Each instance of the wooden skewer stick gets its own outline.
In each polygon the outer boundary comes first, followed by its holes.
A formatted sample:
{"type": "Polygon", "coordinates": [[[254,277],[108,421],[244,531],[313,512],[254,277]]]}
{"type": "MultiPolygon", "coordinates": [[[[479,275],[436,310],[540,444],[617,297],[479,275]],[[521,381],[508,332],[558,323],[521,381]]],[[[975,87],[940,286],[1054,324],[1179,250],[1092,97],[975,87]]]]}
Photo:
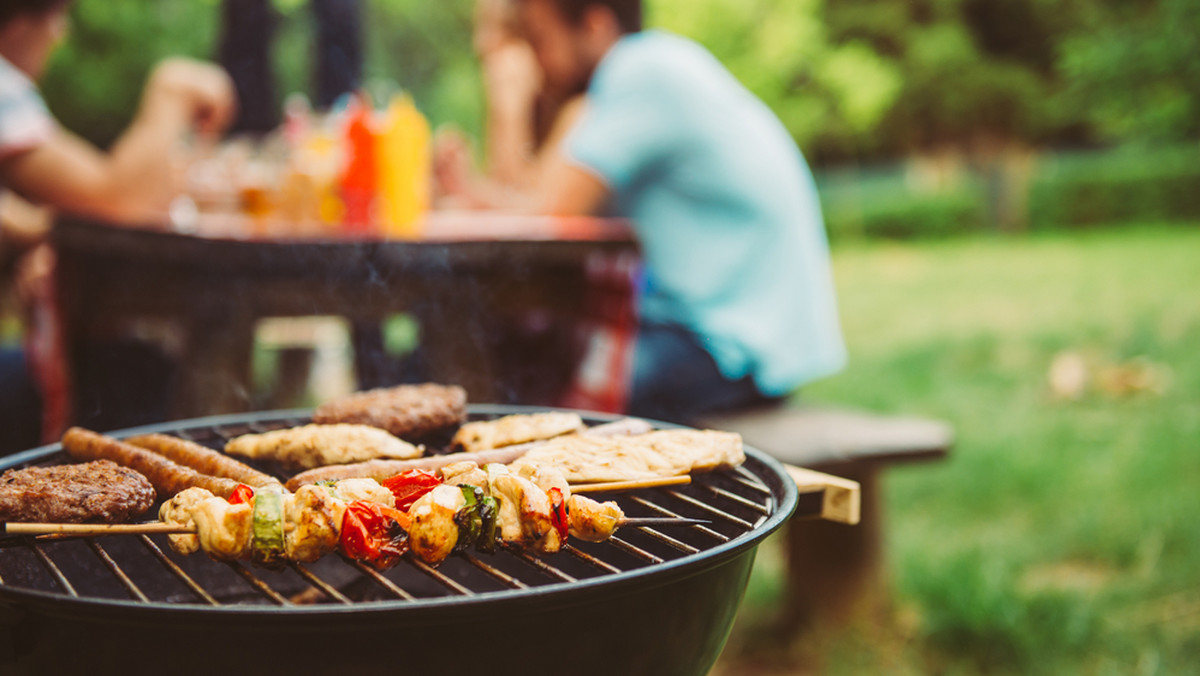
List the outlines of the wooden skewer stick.
{"type": "Polygon", "coordinates": [[[686,474],[677,476],[660,478],[585,484],[571,484],[571,493],[585,493],[590,492],[636,490],[636,489],[689,484],[692,476],[686,474]]]}
{"type": "Polygon", "coordinates": [[[116,534],[180,534],[195,533],[197,529],[174,524],[155,522],[130,524],[70,524],[40,523],[8,523],[3,525],[3,533],[9,535],[63,535],[86,536],[116,534]]]}

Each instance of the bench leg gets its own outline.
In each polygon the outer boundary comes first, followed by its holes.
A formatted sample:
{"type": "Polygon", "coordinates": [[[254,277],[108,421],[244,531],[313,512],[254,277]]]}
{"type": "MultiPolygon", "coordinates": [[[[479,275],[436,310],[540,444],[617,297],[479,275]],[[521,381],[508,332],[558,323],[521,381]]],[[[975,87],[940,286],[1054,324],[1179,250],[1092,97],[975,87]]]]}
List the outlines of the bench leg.
{"type": "Polygon", "coordinates": [[[870,464],[856,463],[821,470],[861,482],[862,520],[857,526],[849,526],[822,520],[792,520],[787,527],[787,601],[783,618],[786,629],[797,630],[845,623],[853,619],[877,615],[884,610],[886,601],[883,563],[879,468],[870,464]]]}

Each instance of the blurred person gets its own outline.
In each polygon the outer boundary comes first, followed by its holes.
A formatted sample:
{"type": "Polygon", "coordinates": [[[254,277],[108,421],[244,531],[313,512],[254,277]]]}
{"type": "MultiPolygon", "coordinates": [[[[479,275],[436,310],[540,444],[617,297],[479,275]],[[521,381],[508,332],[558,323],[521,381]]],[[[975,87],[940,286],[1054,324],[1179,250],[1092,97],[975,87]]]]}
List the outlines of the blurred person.
{"type": "Polygon", "coordinates": [[[451,200],[453,205],[469,208],[511,207],[528,211],[533,206],[534,188],[544,180],[543,171],[582,107],[582,95],[575,93],[565,96],[545,88],[539,64],[527,41],[521,35],[514,0],[478,0],[476,5],[473,44],[481,65],[485,97],[485,170],[481,174],[472,168],[468,142],[455,130],[441,130],[435,140],[434,159],[436,182],[442,197],[451,200]]]}
{"type": "MultiPolygon", "coordinates": [[[[12,192],[37,205],[97,217],[113,223],[160,221],[175,193],[172,152],[188,133],[215,134],[224,129],[236,109],[230,80],[220,68],[193,60],[177,58],[164,61],[155,68],[148,79],[137,114],[129,127],[107,153],[58,126],[48,111],[34,83],[42,73],[53,49],[67,35],[70,0],[7,0],[0,7],[0,193],[12,192]]],[[[41,243],[24,256],[17,269],[19,295],[26,303],[25,310],[34,314],[35,335],[27,335],[27,354],[34,368],[13,353],[4,358],[5,378],[0,381],[0,414],[19,411],[28,397],[22,372],[56,373],[57,335],[38,336],[53,303],[52,272],[55,258],[47,245],[41,243]]],[[[0,429],[36,424],[23,414],[17,421],[0,420],[0,429]]]]}
{"type": "Polygon", "coordinates": [[[546,88],[561,96],[586,94],[586,108],[567,135],[537,190],[541,212],[557,215],[611,214],[631,218],[643,251],[648,279],[639,310],[629,413],[686,423],[702,413],[749,406],[783,397],[805,383],[840,370],[846,358],[837,312],[827,241],[813,177],[796,144],[775,115],[699,44],[661,31],[643,31],[640,0],[518,0],[521,29],[539,63],[546,88]]]}

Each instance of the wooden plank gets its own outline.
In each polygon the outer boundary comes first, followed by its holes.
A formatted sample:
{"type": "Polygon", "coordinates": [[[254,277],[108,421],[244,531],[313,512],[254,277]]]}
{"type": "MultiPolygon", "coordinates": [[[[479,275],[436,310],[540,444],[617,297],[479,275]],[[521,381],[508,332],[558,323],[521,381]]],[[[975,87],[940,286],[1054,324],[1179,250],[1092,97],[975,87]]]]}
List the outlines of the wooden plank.
{"type": "Polygon", "coordinates": [[[784,467],[802,493],[823,492],[823,500],[820,518],[850,525],[858,524],[861,518],[861,485],[855,481],[792,465],[785,464],[784,467]]]}

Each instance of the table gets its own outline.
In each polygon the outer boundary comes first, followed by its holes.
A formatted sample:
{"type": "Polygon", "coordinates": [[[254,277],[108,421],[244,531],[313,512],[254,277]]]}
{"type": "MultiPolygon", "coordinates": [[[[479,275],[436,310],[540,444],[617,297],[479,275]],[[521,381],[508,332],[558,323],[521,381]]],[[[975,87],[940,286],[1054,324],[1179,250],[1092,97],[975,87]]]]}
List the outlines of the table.
{"type": "Polygon", "coordinates": [[[505,346],[501,329],[515,316],[537,312],[557,334],[568,338],[586,311],[589,288],[587,265],[598,256],[637,253],[630,227],[618,221],[467,214],[431,214],[421,240],[388,240],[377,237],[282,236],[216,221],[193,233],[112,226],[68,217],[58,221],[51,236],[58,254],[57,295],[67,367],[86,343],[137,321],[150,320],[175,328],[180,369],[170,414],[182,418],[248,410],[254,327],[259,318],[338,314],[357,326],[377,326],[390,313],[409,312],[420,322],[422,351],[431,381],[464,385],[472,402],[547,403],[526,400],[528,393],[513,383],[513,373],[532,368],[551,380],[564,378],[563,370],[571,368],[569,346],[532,364],[505,346]]]}

